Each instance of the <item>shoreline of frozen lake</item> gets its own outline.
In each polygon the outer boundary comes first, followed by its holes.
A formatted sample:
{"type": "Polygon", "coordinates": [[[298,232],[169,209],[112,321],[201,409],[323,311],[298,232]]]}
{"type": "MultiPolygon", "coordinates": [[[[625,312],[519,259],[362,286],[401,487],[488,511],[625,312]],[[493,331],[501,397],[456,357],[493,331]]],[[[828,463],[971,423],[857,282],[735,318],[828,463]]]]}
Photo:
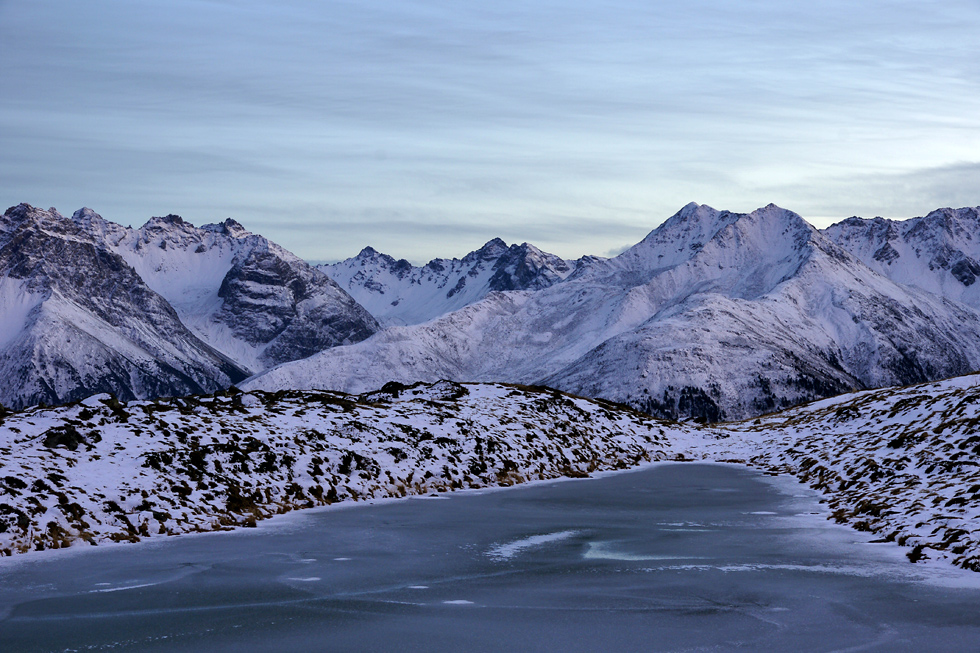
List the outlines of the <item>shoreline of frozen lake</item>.
{"type": "Polygon", "coordinates": [[[448,650],[679,650],[698,647],[825,651],[862,647],[866,650],[975,650],[980,643],[980,575],[940,564],[910,565],[902,547],[869,543],[874,536],[828,522],[816,494],[789,478],[771,477],[741,466],[677,463],[576,481],[542,482],[506,490],[455,493],[440,501],[398,500],[331,510],[304,511],[260,529],[161,540],[145,545],[112,547],[0,566],[0,649],[5,651],[92,650],[448,650]]]}

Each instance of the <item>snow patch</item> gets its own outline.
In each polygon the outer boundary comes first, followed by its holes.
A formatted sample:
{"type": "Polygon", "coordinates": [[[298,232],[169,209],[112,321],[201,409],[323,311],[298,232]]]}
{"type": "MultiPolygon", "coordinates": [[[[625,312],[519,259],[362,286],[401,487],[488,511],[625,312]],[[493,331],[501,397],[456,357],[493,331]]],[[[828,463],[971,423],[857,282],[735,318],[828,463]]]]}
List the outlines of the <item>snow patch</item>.
{"type": "Polygon", "coordinates": [[[570,538],[580,533],[574,530],[568,530],[552,533],[532,536],[511,542],[495,546],[488,551],[486,555],[494,560],[501,561],[509,559],[529,549],[540,547],[544,545],[570,538]]]}

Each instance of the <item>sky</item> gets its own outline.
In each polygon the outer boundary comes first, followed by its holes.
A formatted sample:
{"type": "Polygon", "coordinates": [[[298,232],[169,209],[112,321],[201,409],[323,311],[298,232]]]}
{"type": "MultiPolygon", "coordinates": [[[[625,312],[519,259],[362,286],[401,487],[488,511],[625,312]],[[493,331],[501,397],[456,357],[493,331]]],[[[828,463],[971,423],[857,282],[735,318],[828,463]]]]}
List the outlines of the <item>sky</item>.
{"type": "Polygon", "coordinates": [[[23,202],[69,214],[83,205],[120,224],[139,226],[152,216],[176,213],[197,225],[233,218],[311,261],[335,261],[354,255],[365,245],[413,262],[465,254],[496,236],[510,243],[528,242],[565,257],[616,254],[691,201],[744,213],[774,201],[821,227],[851,215],[908,218],[942,206],[980,206],[980,4],[976,0],[918,1],[659,0],[454,2],[446,0],[269,1],[195,0],[0,0],[0,209],[23,202]]]}

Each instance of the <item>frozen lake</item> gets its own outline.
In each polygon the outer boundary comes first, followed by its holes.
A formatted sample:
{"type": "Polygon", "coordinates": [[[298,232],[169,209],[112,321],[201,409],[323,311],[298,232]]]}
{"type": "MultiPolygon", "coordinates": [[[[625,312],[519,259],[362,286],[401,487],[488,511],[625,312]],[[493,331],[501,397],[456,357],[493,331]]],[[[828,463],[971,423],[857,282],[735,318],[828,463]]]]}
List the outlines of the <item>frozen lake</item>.
{"type": "Polygon", "coordinates": [[[773,479],[738,466],[669,464],[587,480],[537,484],[522,488],[295,513],[249,530],[0,561],[0,651],[123,650],[426,651],[774,650],[813,651],[980,650],[980,576],[938,565],[911,565],[898,546],[868,543],[871,537],[831,524],[812,493],[787,479],[773,479]]]}

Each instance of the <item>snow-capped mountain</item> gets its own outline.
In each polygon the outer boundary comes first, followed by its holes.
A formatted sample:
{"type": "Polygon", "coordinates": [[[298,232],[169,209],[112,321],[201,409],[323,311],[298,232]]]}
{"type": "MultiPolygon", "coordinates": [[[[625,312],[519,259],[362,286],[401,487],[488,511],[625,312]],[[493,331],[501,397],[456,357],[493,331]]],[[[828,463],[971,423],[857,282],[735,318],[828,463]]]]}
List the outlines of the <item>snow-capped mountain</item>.
{"type": "Polygon", "coordinates": [[[0,404],[17,407],[39,402],[60,403],[103,391],[128,399],[208,392],[227,386],[274,364],[305,357],[324,348],[359,341],[379,329],[373,317],[325,275],[263,237],[251,234],[234,221],[197,228],[174,215],[152,219],[138,230],[108,222],[89,209],[79,210],[70,218],[23,204],[8,210],[0,221],[0,382],[0,404]]]}
{"type": "Polygon", "coordinates": [[[137,230],[108,222],[90,209],[77,210],[72,219],[126,261],[150,287],[171,303],[184,324],[198,337],[252,374],[282,362],[306,357],[325,348],[360,341],[379,329],[374,317],[321,272],[266,238],[250,233],[232,219],[198,228],[174,215],[153,218],[137,230]]]}
{"type": "MultiPolygon", "coordinates": [[[[460,259],[435,259],[421,267],[412,266],[407,260],[396,260],[367,246],[356,256],[338,263],[317,266],[351,295],[384,325],[404,325],[421,323],[481,300],[492,291],[537,290],[553,285],[571,274],[576,265],[526,243],[508,246],[498,237],[460,259]]],[[[593,259],[583,259],[580,265],[593,259]]]]}
{"type": "Polygon", "coordinates": [[[827,228],[824,233],[836,243],[857,257],[874,270],[900,283],[909,285],[962,302],[980,310],[980,284],[976,283],[980,273],[980,206],[956,209],[944,208],[936,210],[925,216],[899,221],[880,218],[868,219],[853,217],[827,228]]]}
{"type": "Polygon", "coordinates": [[[247,382],[249,388],[324,388],[360,392],[388,381],[480,380],[546,384],[570,392],[616,400],[659,415],[730,419],[756,414],[856,388],[913,383],[980,369],[980,314],[966,306],[879,275],[792,212],[771,205],[743,215],[691,203],[622,255],[581,266],[563,281],[534,292],[491,292],[482,300],[424,324],[390,328],[361,343],[325,351],[305,360],[280,366],[247,382]]]}
{"type": "Polygon", "coordinates": [[[7,210],[0,222],[0,404],[16,407],[39,403],[59,403],[80,398],[99,391],[112,392],[124,398],[210,392],[246,377],[246,373],[193,335],[164,298],[149,287],[121,256],[105,249],[92,234],[53,210],[45,211],[23,204],[7,210]]]}

